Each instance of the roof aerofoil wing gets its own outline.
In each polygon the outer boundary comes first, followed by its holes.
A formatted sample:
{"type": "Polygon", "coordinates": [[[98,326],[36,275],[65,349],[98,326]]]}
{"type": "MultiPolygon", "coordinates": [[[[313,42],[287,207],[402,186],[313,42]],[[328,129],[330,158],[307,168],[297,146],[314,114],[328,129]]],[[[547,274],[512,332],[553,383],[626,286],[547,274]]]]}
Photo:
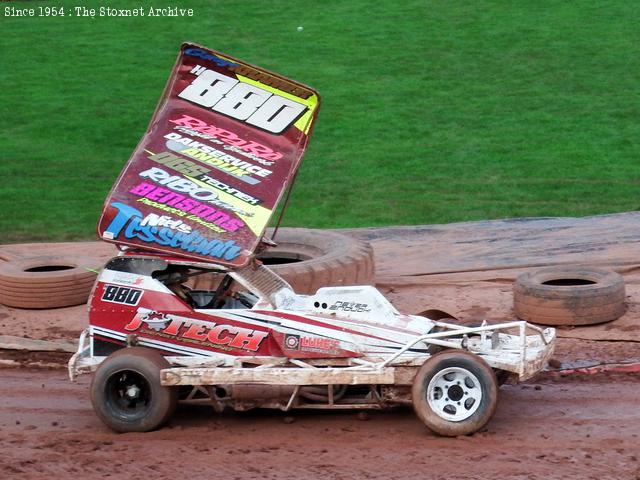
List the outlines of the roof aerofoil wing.
{"type": "Polygon", "coordinates": [[[308,142],[321,100],[317,92],[297,82],[195,44],[184,43],[166,87],[147,130],[107,197],[98,226],[98,234],[104,240],[118,244],[211,262],[230,267],[240,267],[247,264],[284,192],[294,177],[308,142]]]}

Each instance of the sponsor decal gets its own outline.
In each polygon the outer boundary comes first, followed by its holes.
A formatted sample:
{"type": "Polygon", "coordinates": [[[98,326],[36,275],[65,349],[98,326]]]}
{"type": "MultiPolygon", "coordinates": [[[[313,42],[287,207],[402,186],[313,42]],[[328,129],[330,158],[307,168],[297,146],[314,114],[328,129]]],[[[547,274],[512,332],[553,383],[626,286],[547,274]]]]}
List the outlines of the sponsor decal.
{"type": "MultiPolygon", "coordinates": [[[[222,228],[227,232],[234,232],[245,226],[255,233],[261,232],[272,211],[259,205],[248,204],[225,192],[214,192],[208,184],[203,181],[192,177],[188,179],[171,174],[160,168],[152,167],[138,175],[158,183],[163,187],[143,182],[131,188],[128,193],[138,196],[143,203],[180,216],[179,212],[190,214],[189,219],[199,218],[203,221],[212,223],[222,228]],[[237,219],[210,206],[189,198],[186,195],[217,206],[222,206],[244,218],[237,219]]],[[[216,227],[206,226],[216,232],[216,227]]]]}
{"type": "Polygon", "coordinates": [[[110,205],[119,211],[105,230],[116,239],[121,236],[127,239],[137,239],[143,242],[155,244],[159,246],[168,246],[186,252],[198,254],[231,261],[240,255],[241,249],[233,240],[224,241],[216,239],[211,240],[206,238],[196,231],[187,234],[167,227],[158,227],[147,225],[141,225],[143,217],[140,211],[130,206],[117,202],[110,205]]]}
{"type": "Polygon", "coordinates": [[[260,163],[269,165],[283,157],[282,153],[276,151],[262,144],[252,140],[245,140],[235,133],[229,130],[217,127],[190,115],[183,114],[181,118],[170,119],[169,122],[177,126],[173,128],[192,137],[197,137],[205,139],[210,142],[219,145],[224,149],[240,152],[245,156],[252,158],[260,163]]]}
{"type": "Polygon", "coordinates": [[[292,334],[285,334],[284,339],[284,348],[290,350],[312,352],[333,352],[340,349],[340,344],[338,340],[319,337],[309,337],[292,334]]]}
{"type": "Polygon", "coordinates": [[[129,274],[124,272],[117,272],[114,276],[110,281],[121,284],[130,285],[134,285],[138,286],[142,285],[144,281],[144,277],[141,277],[133,274],[129,274]]]}
{"type": "MultiPolygon", "coordinates": [[[[147,311],[143,309],[138,310],[138,314],[143,311],[146,312],[142,314],[141,321],[145,323],[147,327],[157,332],[161,331],[166,328],[168,324],[171,320],[168,315],[159,312],[153,311],[147,311]]],[[[124,328],[127,329],[132,324],[131,322],[124,328]]]]}
{"type": "Polygon", "coordinates": [[[185,43],[182,48],[149,127],[115,183],[104,205],[97,229],[101,238],[116,244],[187,257],[231,267],[246,265],[256,249],[278,203],[294,178],[307,144],[321,102],[317,92],[301,84],[192,43],[185,43]],[[116,205],[141,212],[141,216],[121,211],[116,205]],[[116,216],[123,218],[125,223],[117,228],[116,216]],[[216,252],[210,255],[198,253],[209,248],[216,252]]]}
{"type": "Polygon", "coordinates": [[[188,48],[184,50],[184,54],[188,56],[192,56],[206,60],[212,61],[212,62],[221,67],[238,67],[239,65],[230,61],[224,59],[218,56],[203,50],[199,48],[188,48]]]}
{"type": "MultiPolygon", "coordinates": [[[[170,132],[164,136],[165,139],[197,150],[203,153],[209,154],[213,157],[219,158],[229,163],[234,167],[243,169],[250,173],[256,174],[262,177],[266,177],[272,173],[270,170],[254,165],[246,161],[238,159],[235,157],[217,149],[209,145],[205,144],[187,136],[184,136],[175,132],[170,132]]],[[[231,149],[225,147],[226,151],[231,149]]]]}
{"type": "Polygon", "coordinates": [[[108,302],[117,303],[134,306],[137,305],[143,293],[142,290],[114,285],[106,285],[102,296],[102,300],[108,302]]]}
{"type": "MultiPolygon", "coordinates": [[[[210,189],[202,187],[191,181],[180,176],[172,175],[164,170],[156,167],[153,167],[138,174],[141,178],[148,178],[154,182],[167,187],[169,190],[161,188],[155,191],[152,196],[144,195],[149,199],[163,203],[167,203],[164,199],[171,201],[170,205],[174,206],[175,199],[183,195],[176,195],[171,193],[185,194],[200,202],[204,202],[224,208],[245,215],[249,214],[219,199],[219,195],[210,189]]],[[[194,207],[187,207],[191,210],[194,207]]]]}
{"type": "Polygon", "coordinates": [[[300,336],[298,335],[289,334],[285,334],[284,341],[284,345],[286,349],[293,350],[299,350],[300,348],[300,336]]]}
{"type": "MultiPolygon", "coordinates": [[[[271,166],[276,162],[272,160],[268,160],[242,150],[240,148],[233,145],[226,145],[224,142],[213,137],[182,126],[175,126],[174,130],[193,138],[195,137],[204,139],[213,144],[221,145],[221,148],[227,151],[230,151],[239,155],[249,158],[253,161],[266,166],[271,166]]],[[[255,142],[249,142],[242,141],[242,142],[257,145],[260,145],[255,142]]],[[[272,153],[274,151],[265,147],[263,147],[272,153]]],[[[276,157],[276,154],[272,155],[276,157]]]]}
{"type": "Polygon", "coordinates": [[[271,87],[280,91],[306,100],[313,95],[313,92],[299,85],[296,85],[282,78],[277,77],[267,72],[261,71],[247,65],[240,65],[238,66],[228,68],[241,78],[245,76],[247,82],[249,80],[258,82],[263,85],[271,87]]]}
{"type": "Polygon", "coordinates": [[[359,313],[366,312],[370,312],[371,310],[367,304],[358,303],[354,302],[349,302],[337,301],[329,307],[329,310],[341,310],[347,312],[354,312],[359,313]]]}
{"type": "Polygon", "coordinates": [[[197,48],[190,48],[185,50],[185,55],[192,56],[211,61],[221,67],[226,67],[238,75],[244,76],[250,79],[272,87],[295,96],[306,99],[313,95],[313,92],[303,87],[292,83],[284,79],[256,69],[247,65],[239,65],[197,48]]]}
{"type": "Polygon", "coordinates": [[[205,174],[206,175],[201,175],[196,178],[204,183],[232,196],[242,201],[254,206],[260,205],[262,202],[262,200],[247,194],[241,191],[205,174]]]}
{"type": "Polygon", "coordinates": [[[151,160],[174,170],[187,176],[197,176],[208,173],[212,170],[201,165],[168,152],[162,152],[155,154],[147,150],[144,151],[151,154],[147,157],[151,160]]]}
{"type": "Polygon", "coordinates": [[[183,221],[174,219],[168,216],[162,216],[155,214],[148,214],[140,223],[141,226],[165,227],[185,233],[191,233],[192,229],[189,225],[185,224],[183,221]]]}
{"type": "Polygon", "coordinates": [[[182,195],[173,193],[167,190],[145,182],[141,182],[128,192],[142,198],[144,204],[156,207],[168,212],[176,213],[176,215],[183,216],[190,213],[188,218],[192,220],[198,218],[218,226],[217,231],[222,232],[226,231],[231,232],[239,230],[244,224],[243,220],[234,219],[229,215],[197,201],[189,199],[182,195]]]}
{"type": "Polygon", "coordinates": [[[252,154],[245,152],[239,148],[235,146],[231,145],[225,145],[223,148],[227,151],[229,151],[239,155],[247,157],[256,162],[266,166],[271,166],[276,162],[265,160],[252,154]]]}
{"type": "Polygon", "coordinates": [[[222,172],[253,185],[260,183],[260,180],[251,175],[265,178],[272,174],[272,171],[262,167],[254,165],[244,160],[238,159],[221,151],[174,132],[165,135],[167,149],[175,152],[206,164],[222,172]]]}
{"type": "Polygon", "coordinates": [[[304,351],[333,351],[338,350],[340,345],[338,340],[326,338],[318,337],[300,337],[300,349],[304,351]]]}
{"type": "Polygon", "coordinates": [[[268,336],[268,332],[229,325],[195,320],[190,318],[164,314],[146,309],[140,308],[135,316],[124,328],[127,332],[142,332],[151,335],[179,340],[184,342],[213,347],[225,350],[238,349],[253,352],[257,351],[261,344],[268,336]]]}
{"type": "MultiPolygon", "coordinates": [[[[203,187],[192,181],[176,175],[172,175],[164,170],[156,167],[152,168],[139,173],[140,177],[149,179],[168,188],[163,188],[152,185],[153,189],[148,191],[148,187],[137,189],[140,184],[129,191],[135,195],[145,197],[174,207],[187,213],[197,214],[198,210],[202,212],[201,218],[213,221],[218,218],[226,218],[225,223],[230,216],[211,207],[203,205],[204,202],[233,211],[233,212],[251,217],[250,213],[221,200],[218,194],[209,188],[203,187]],[[187,195],[195,200],[187,199],[187,195]]],[[[236,231],[244,224],[239,220],[234,220],[234,226],[229,225],[227,230],[236,231]]],[[[150,184],[143,182],[146,186],[150,184]]]]}
{"type": "MultiPolygon", "coordinates": [[[[166,212],[181,216],[217,233],[227,233],[227,231],[211,222],[208,222],[194,215],[189,215],[185,212],[182,211],[145,198],[139,198],[138,202],[166,212]]],[[[111,232],[105,232],[104,236],[109,235],[111,239],[113,238],[111,232]]]]}
{"type": "Polygon", "coordinates": [[[197,65],[189,72],[197,77],[178,96],[180,98],[274,134],[281,134],[299,118],[309,108],[304,104],[261,87],[254,81],[250,83],[228,76],[200,65],[197,65]]]}
{"type": "Polygon", "coordinates": [[[168,152],[164,152],[156,154],[151,154],[148,158],[190,178],[194,178],[200,180],[209,185],[223,192],[231,195],[236,198],[252,205],[259,205],[263,201],[258,199],[207,175],[211,170],[205,167],[168,152]]]}

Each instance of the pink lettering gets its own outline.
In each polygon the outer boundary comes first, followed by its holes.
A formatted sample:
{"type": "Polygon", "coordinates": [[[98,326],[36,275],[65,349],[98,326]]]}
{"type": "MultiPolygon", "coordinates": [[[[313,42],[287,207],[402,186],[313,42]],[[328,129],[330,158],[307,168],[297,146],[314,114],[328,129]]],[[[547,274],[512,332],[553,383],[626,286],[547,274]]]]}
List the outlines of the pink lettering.
{"type": "Polygon", "coordinates": [[[161,188],[156,188],[155,191],[151,192],[146,195],[146,198],[156,201],[160,199],[159,198],[168,193],[170,193],[170,190],[165,189],[161,188]]]}
{"type": "Polygon", "coordinates": [[[171,335],[177,335],[181,326],[183,325],[184,321],[182,320],[177,319],[173,319],[170,323],[163,331],[163,333],[171,335]]]}
{"type": "Polygon", "coordinates": [[[213,208],[206,205],[201,204],[193,209],[191,213],[198,216],[199,217],[204,218],[207,216],[217,211],[213,208]]]}
{"type": "Polygon", "coordinates": [[[207,335],[207,328],[203,325],[191,324],[187,330],[187,331],[183,333],[183,337],[195,340],[202,341],[206,339],[207,335]]]}
{"type": "Polygon", "coordinates": [[[207,126],[206,122],[202,121],[198,119],[187,115],[183,115],[182,118],[175,120],[168,120],[172,123],[182,126],[190,128],[195,128],[207,126]]]}
{"type": "Polygon", "coordinates": [[[230,336],[222,336],[222,332],[232,333],[231,327],[224,325],[218,325],[209,332],[207,337],[209,341],[215,344],[226,345],[231,341],[232,337],[230,336]]]}
{"type": "Polygon", "coordinates": [[[244,151],[266,159],[277,160],[281,158],[283,154],[274,152],[273,150],[267,147],[256,142],[250,141],[245,145],[240,148],[244,151]]]}
{"type": "Polygon", "coordinates": [[[234,232],[238,230],[244,226],[244,222],[238,219],[229,219],[229,220],[219,225],[226,230],[232,232],[234,232]]]}
{"type": "Polygon", "coordinates": [[[143,182],[138,185],[130,190],[129,193],[139,196],[144,196],[155,189],[156,188],[155,186],[145,182],[143,182]]]}
{"type": "Polygon", "coordinates": [[[224,213],[218,211],[210,215],[205,218],[208,221],[212,221],[217,224],[220,225],[220,224],[225,222],[230,219],[230,217],[224,213]]]}
{"type": "Polygon", "coordinates": [[[244,151],[265,159],[272,160],[279,160],[283,155],[259,143],[252,141],[247,141],[242,139],[236,134],[230,131],[208,124],[204,121],[198,119],[184,114],[180,119],[168,120],[172,123],[189,128],[201,133],[217,138],[223,139],[227,143],[237,147],[244,151]]]}
{"type": "Polygon", "coordinates": [[[178,194],[173,192],[171,192],[164,197],[158,200],[160,201],[160,202],[170,206],[173,206],[177,203],[183,201],[186,197],[183,195],[178,194]]]}
{"type": "Polygon", "coordinates": [[[194,200],[190,199],[185,199],[175,205],[175,207],[183,211],[188,212],[195,207],[200,205],[200,203],[194,200]]]}

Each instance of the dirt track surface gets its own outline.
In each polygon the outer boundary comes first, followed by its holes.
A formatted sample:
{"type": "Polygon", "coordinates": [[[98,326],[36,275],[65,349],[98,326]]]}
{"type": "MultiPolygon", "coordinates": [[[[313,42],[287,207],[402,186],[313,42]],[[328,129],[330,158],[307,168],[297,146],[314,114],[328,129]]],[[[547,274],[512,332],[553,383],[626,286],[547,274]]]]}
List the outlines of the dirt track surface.
{"type": "Polygon", "coordinates": [[[68,382],[63,371],[0,369],[0,449],[0,478],[15,479],[58,478],[148,478],[237,479],[254,478],[277,479],[304,478],[345,479],[380,478],[475,479],[640,479],[640,410],[636,404],[640,390],[640,377],[629,375],[586,378],[560,383],[550,381],[502,388],[498,412],[487,428],[472,437],[438,438],[421,425],[410,409],[388,412],[372,412],[367,420],[359,420],[355,413],[261,411],[215,415],[209,407],[181,407],[167,428],[145,434],[114,434],[95,417],[88,399],[88,376],[75,385],[68,382]]]}
{"type": "MultiPolygon", "coordinates": [[[[215,415],[209,407],[181,408],[167,428],[146,434],[113,434],[94,415],[88,397],[89,377],[82,377],[77,385],[69,383],[64,370],[30,370],[23,366],[66,362],[68,353],[4,350],[0,362],[24,368],[0,369],[0,479],[104,478],[199,479],[289,479],[298,477],[332,479],[591,479],[640,480],[640,378],[637,374],[560,376],[550,373],[536,384],[503,387],[497,413],[486,429],[471,437],[448,439],[433,436],[409,410],[370,413],[367,421],[359,420],[356,413],[261,411],[215,415]]],[[[464,322],[513,319],[511,286],[518,274],[532,267],[555,264],[589,263],[612,268],[626,277],[628,312],[615,322],[590,327],[560,329],[552,369],[594,366],[601,363],[640,363],[640,265],[636,254],[640,231],[640,213],[578,219],[530,219],[388,229],[358,229],[348,233],[371,241],[375,251],[377,287],[403,312],[416,313],[432,308],[446,310],[464,322]]],[[[48,340],[75,339],[87,323],[86,306],[46,310],[21,310],[0,306],[0,327],[5,335],[48,340]]],[[[0,261],[29,253],[68,254],[69,244],[0,245],[0,261]]],[[[113,246],[99,242],[74,243],[74,253],[95,255],[102,263],[116,252],[113,246]]]]}

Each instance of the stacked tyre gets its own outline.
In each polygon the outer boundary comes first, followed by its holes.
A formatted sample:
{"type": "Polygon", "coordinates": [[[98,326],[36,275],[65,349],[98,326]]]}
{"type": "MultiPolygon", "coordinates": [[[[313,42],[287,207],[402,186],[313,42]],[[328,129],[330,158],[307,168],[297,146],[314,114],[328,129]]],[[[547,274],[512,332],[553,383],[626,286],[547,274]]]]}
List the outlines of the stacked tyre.
{"type": "Polygon", "coordinates": [[[12,307],[31,309],[42,309],[64,307],[82,304],[86,302],[96,279],[96,261],[91,259],[79,257],[69,258],[57,256],[42,256],[8,261],[0,264],[0,303],[12,307]]]}
{"type": "MultiPolygon", "coordinates": [[[[272,237],[277,246],[269,248],[256,256],[268,267],[287,281],[298,294],[314,294],[320,287],[346,285],[375,285],[373,249],[368,242],[355,239],[346,235],[332,231],[297,228],[280,228],[274,236],[271,230],[267,232],[267,236],[272,237]]],[[[218,281],[206,274],[195,278],[194,288],[203,290],[214,288],[218,281]]]]}
{"type": "Polygon", "coordinates": [[[563,266],[545,268],[528,272],[518,277],[514,286],[514,312],[518,318],[540,324],[558,326],[562,325],[571,326],[588,325],[607,322],[617,319],[625,313],[625,284],[622,276],[611,270],[582,266],[563,266]]]}
{"type": "Polygon", "coordinates": [[[327,286],[352,285],[371,285],[375,284],[373,250],[369,243],[336,232],[298,228],[280,228],[274,237],[277,246],[269,249],[258,257],[275,272],[289,282],[297,293],[312,294],[319,288],[327,286]],[[297,259],[298,261],[282,263],[282,259],[297,259]]]}

